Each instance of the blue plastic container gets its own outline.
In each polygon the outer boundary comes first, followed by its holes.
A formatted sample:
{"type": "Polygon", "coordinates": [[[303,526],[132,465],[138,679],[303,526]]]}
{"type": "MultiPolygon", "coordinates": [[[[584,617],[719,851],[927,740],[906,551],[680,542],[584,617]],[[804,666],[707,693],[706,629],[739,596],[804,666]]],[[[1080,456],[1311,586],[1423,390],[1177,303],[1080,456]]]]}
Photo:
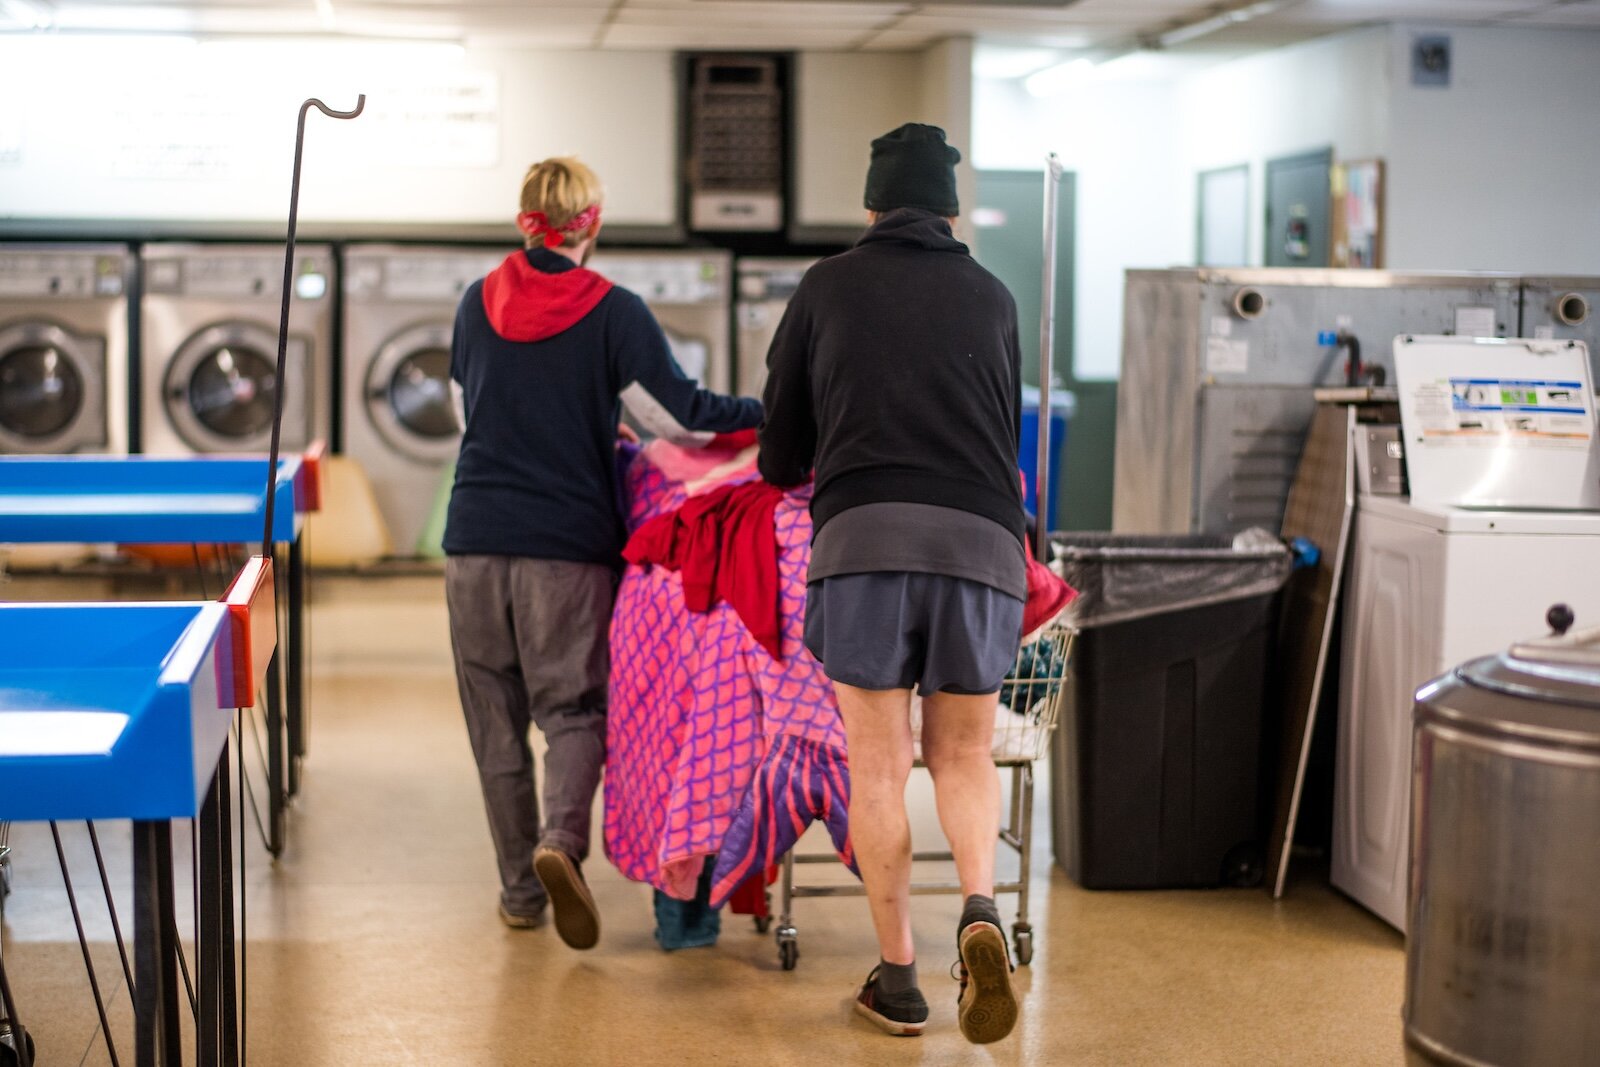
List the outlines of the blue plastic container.
{"type": "Polygon", "coordinates": [[[0,820],[191,818],[198,813],[228,735],[234,710],[224,707],[221,683],[231,676],[229,625],[225,606],[214,603],[131,604],[127,603],[0,605],[0,820]]]}
{"type": "MultiPolygon", "coordinates": [[[[246,543],[261,539],[266,503],[264,458],[199,457],[177,458],[82,456],[40,457],[0,457],[0,542],[246,543]]],[[[275,491],[273,540],[280,542],[294,541],[303,517],[296,509],[295,484],[303,465],[299,456],[280,458],[275,491]]]]}
{"type": "MultiPolygon", "coordinates": [[[[1050,400],[1052,412],[1050,420],[1050,454],[1048,496],[1053,510],[1059,508],[1061,487],[1061,473],[1070,419],[1075,412],[1076,395],[1060,387],[1052,387],[1050,400]]],[[[1023,386],[1019,465],[1027,480],[1026,506],[1030,513],[1038,513],[1036,482],[1038,453],[1040,400],[1038,387],[1023,386]]],[[[1049,518],[1051,527],[1056,525],[1053,513],[1049,518]]]]}

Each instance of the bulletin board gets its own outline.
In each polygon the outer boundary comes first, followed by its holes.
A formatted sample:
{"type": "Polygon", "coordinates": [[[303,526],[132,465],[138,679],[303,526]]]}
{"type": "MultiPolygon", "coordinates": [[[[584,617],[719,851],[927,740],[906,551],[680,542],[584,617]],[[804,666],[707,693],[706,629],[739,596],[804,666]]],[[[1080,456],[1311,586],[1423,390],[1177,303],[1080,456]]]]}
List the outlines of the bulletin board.
{"type": "Polygon", "coordinates": [[[1381,159],[1336,163],[1330,173],[1332,237],[1331,265],[1340,268],[1383,268],[1384,264],[1384,164],[1381,159]]]}

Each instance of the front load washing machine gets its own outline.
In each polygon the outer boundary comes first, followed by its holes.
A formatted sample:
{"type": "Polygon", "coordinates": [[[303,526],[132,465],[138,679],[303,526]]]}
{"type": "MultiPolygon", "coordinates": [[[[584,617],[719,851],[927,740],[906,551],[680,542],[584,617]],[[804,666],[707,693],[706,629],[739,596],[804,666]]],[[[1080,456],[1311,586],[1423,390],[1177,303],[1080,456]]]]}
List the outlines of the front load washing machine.
{"type": "Polygon", "coordinates": [[[445,471],[458,455],[460,438],[449,386],[451,340],[456,310],[465,288],[497,267],[508,252],[502,249],[349,245],[342,254],[344,297],[342,400],[343,451],[364,467],[398,555],[421,553],[420,543],[445,471]]]}
{"type": "Polygon", "coordinates": [[[760,398],[763,394],[767,371],[767,356],[779,324],[802,277],[816,260],[799,258],[741,258],[736,264],[737,278],[736,317],[737,325],[737,389],[741,396],[760,398]]]}
{"type": "Polygon", "coordinates": [[[1564,350],[1552,343],[1441,338],[1415,340],[1428,367],[1420,370],[1398,342],[1395,350],[1411,496],[1362,493],[1358,502],[1346,606],[1340,683],[1332,866],[1332,882],[1399,930],[1406,927],[1412,783],[1412,712],[1417,689],[1454,666],[1505,647],[1540,628],[1552,604],[1569,603],[1581,624],[1600,624],[1600,511],[1592,510],[1595,465],[1600,458],[1587,355],[1581,343],[1564,350]]]}
{"type": "MultiPolygon", "coordinates": [[[[141,442],[144,453],[165,454],[266,451],[270,444],[284,257],[281,245],[149,244],[141,252],[141,442]]],[[[281,447],[297,451],[331,436],[333,263],[328,246],[296,245],[288,330],[281,447]]]]}
{"type": "Polygon", "coordinates": [[[708,250],[670,252],[602,249],[593,256],[590,268],[641,297],[664,330],[680,369],[704,388],[725,394],[732,388],[732,361],[730,340],[732,257],[727,252],[708,250]]]}
{"type": "Polygon", "coordinates": [[[0,245],[0,453],[127,452],[129,298],[133,259],[128,248],[120,245],[0,245]]]}

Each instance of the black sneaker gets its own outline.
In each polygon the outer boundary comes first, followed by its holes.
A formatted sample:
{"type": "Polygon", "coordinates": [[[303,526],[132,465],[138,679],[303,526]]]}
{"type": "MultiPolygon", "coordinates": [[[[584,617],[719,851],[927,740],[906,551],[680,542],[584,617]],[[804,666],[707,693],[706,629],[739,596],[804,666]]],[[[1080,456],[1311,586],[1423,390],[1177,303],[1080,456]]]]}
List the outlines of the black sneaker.
{"type": "Polygon", "coordinates": [[[1018,1018],[1019,1005],[1011,983],[1011,967],[1006,939],[1000,926],[984,918],[964,924],[958,935],[959,959],[956,965],[960,987],[958,998],[959,1025],[964,1036],[972,1043],[985,1044],[1001,1040],[1011,1032],[1018,1018]]]}
{"type": "Polygon", "coordinates": [[[925,999],[920,990],[915,988],[888,995],[877,988],[879,968],[874,967],[856,998],[855,1011],[888,1033],[895,1036],[918,1036],[923,1033],[929,1013],[925,999]]]}
{"type": "Polygon", "coordinates": [[[576,860],[559,849],[541,845],[534,853],[533,867],[547,893],[558,933],[566,944],[575,949],[590,949],[598,942],[600,923],[598,910],[576,860]]]}

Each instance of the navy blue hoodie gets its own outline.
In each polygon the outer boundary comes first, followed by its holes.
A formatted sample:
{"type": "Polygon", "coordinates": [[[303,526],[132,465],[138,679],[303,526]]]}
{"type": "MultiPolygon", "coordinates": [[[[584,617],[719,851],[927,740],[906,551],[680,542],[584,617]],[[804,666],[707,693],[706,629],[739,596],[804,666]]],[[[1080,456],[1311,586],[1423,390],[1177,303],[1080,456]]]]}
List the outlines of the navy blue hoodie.
{"type": "Polygon", "coordinates": [[[625,531],[619,511],[615,446],[622,402],[648,431],[686,445],[708,440],[712,434],[751,428],[761,423],[762,411],[758,401],[725,397],[701,389],[677,366],[663,332],[639,296],[551,251],[540,248],[512,254],[498,269],[466,290],[456,316],[450,374],[463,391],[465,426],[443,542],[446,553],[508,555],[619,566],[625,531]]]}

